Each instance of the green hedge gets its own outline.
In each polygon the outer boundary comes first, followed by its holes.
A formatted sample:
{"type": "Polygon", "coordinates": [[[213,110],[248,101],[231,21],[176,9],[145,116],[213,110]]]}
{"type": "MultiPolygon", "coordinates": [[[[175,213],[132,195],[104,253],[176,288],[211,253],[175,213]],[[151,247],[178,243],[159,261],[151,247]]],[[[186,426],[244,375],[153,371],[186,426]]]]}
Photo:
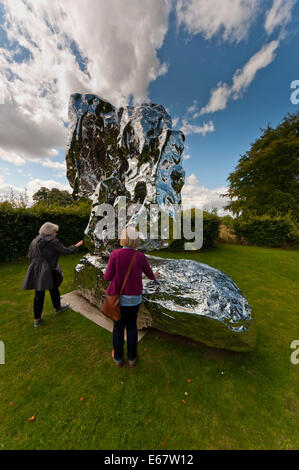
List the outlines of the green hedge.
{"type": "MultiPolygon", "coordinates": [[[[20,257],[27,255],[30,243],[36,236],[42,224],[48,221],[59,225],[59,233],[58,237],[65,246],[71,245],[84,238],[84,231],[88,223],[90,212],[90,207],[88,204],[72,205],[64,207],[56,205],[48,206],[40,204],[29,208],[19,207],[14,207],[8,202],[0,203],[0,262],[8,261],[20,257]]],[[[218,234],[219,221],[218,216],[204,212],[203,223],[203,247],[207,248],[213,246],[214,242],[217,238],[218,234]]],[[[170,240],[169,250],[174,251],[184,251],[184,242],[189,240],[179,239],[181,240],[170,240]]],[[[194,223],[195,213],[191,211],[191,225],[193,231],[195,223],[194,223]]],[[[87,250],[87,246],[82,246],[82,251],[87,250]]]]}
{"type": "Polygon", "coordinates": [[[90,209],[87,205],[83,205],[62,207],[56,205],[47,207],[42,205],[35,206],[31,208],[14,208],[8,203],[0,203],[0,261],[6,261],[26,255],[31,241],[38,233],[40,226],[44,223],[48,221],[59,225],[59,233],[58,237],[65,246],[71,245],[84,238],[84,231],[88,223],[90,213],[90,209]]]}
{"type": "Polygon", "coordinates": [[[232,225],[234,234],[240,239],[242,239],[251,244],[260,246],[271,247],[282,247],[296,242],[296,237],[295,233],[296,227],[290,215],[272,217],[268,215],[262,216],[252,216],[244,218],[240,217],[233,220],[232,225]]]}
{"type": "MultiPolygon", "coordinates": [[[[205,211],[203,211],[203,244],[202,248],[209,248],[213,246],[218,236],[219,232],[219,225],[220,223],[219,218],[216,214],[212,214],[205,211]]],[[[184,242],[192,242],[192,240],[187,240],[183,238],[178,240],[174,239],[170,239],[168,249],[170,251],[184,251],[184,242]]],[[[195,224],[195,209],[191,209],[191,228],[194,232],[195,224]]],[[[182,225],[183,228],[183,222],[182,225]]]]}

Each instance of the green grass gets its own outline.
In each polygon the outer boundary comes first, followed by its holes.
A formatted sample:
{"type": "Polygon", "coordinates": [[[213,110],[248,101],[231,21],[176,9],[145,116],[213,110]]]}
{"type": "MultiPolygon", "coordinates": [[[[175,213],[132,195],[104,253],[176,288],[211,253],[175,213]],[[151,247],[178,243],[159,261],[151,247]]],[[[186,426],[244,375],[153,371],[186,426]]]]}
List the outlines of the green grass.
{"type": "MultiPolygon", "coordinates": [[[[44,310],[45,325],[38,329],[33,329],[32,301],[34,292],[20,290],[28,262],[23,260],[0,266],[0,338],[6,345],[6,364],[0,366],[0,449],[227,449],[299,449],[298,421],[299,405],[299,367],[290,362],[290,343],[299,337],[298,289],[299,265],[299,252],[295,250],[269,249],[219,244],[215,248],[198,254],[184,253],[152,253],[159,256],[195,259],[220,269],[230,275],[246,296],[254,311],[258,333],[256,349],[250,353],[237,353],[209,348],[199,343],[153,331],[142,340],[138,347],[139,362],[135,369],[115,367],[111,359],[112,335],[72,310],[54,316],[47,292],[44,310]],[[30,416],[35,416],[34,422],[27,421],[30,416]]],[[[66,277],[60,292],[65,293],[72,290],[73,270],[81,255],[74,255],[60,259],[66,277]]]]}

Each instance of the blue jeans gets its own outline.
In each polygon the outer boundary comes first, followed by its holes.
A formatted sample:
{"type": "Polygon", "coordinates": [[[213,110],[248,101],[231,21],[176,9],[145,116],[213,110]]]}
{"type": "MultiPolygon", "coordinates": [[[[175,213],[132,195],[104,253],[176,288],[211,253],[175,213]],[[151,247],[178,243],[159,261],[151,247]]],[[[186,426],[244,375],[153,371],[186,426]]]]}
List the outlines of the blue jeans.
{"type": "Polygon", "coordinates": [[[127,356],[129,361],[135,361],[137,354],[137,342],[138,338],[137,325],[137,315],[139,310],[140,304],[133,306],[121,306],[121,312],[122,316],[119,321],[114,321],[113,334],[114,360],[119,361],[123,360],[124,350],[124,330],[126,327],[127,337],[127,356]]]}

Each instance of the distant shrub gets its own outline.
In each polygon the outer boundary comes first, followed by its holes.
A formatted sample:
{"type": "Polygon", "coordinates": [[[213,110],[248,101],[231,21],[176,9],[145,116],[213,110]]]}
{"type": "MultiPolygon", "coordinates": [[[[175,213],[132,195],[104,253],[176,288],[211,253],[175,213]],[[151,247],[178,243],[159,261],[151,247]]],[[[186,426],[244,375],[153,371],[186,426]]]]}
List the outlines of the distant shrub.
{"type": "MultiPolygon", "coordinates": [[[[219,232],[219,217],[215,214],[203,211],[203,248],[209,248],[213,246],[218,236],[219,232]]],[[[186,240],[185,238],[177,239],[173,239],[171,235],[169,242],[168,251],[184,251],[184,246],[185,242],[192,242],[192,240],[186,240]]],[[[195,210],[194,207],[191,211],[191,228],[193,232],[195,228],[195,210]]],[[[182,218],[183,216],[183,210],[182,212],[182,218]]],[[[183,221],[182,226],[183,228],[183,221]]]]}
{"type": "Polygon", "coordinates": [[[258,216],[250,216],[245,218],[239,217],[234,219],[232,225],[234,234],[241,240],[244,240],[251,244],[268,247],[281,247],[286,245],[296,243],[296,227],[290,215],[270,217],[270,215],[258,216]]]}
{"type": "Polygon", "coordinates": [[[222,243],[235,244],[233,245],[240,244],[247,244],[247,242],[243,242],[239,239],[236,236],[233,232],[232,228],[229,226],[225,224],[220,224],[219,231],[218,241],[222,243]]]}
{"type": "Polygon", "coordinates": [[[233,217],[229,215],[227,215],[219,217],[220,222],[223,226],[224,225],[228,227],[232,227],[232,224],[234,219],[233,217]]]}

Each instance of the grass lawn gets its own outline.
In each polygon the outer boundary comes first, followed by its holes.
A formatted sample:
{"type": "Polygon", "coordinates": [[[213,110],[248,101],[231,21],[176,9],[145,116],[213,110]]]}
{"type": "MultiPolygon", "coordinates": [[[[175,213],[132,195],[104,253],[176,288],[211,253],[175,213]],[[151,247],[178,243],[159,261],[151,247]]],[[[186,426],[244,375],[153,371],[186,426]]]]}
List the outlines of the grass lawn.
{"type": "MultiPolygon", "coordinates": [[[[198,254],[182,253],[151,253],[158,256],[194,259],[220,269],[229,274],[241,289],[251,305],[255,315],[258,333],[256,349],[250,353],[238,353],[210,348],[198,343],[152,330],[138,345],[139,361],[135,369],[129,369],[127,364],[121,369],[117,369],[111,359],[112,339],[109,333],[70,309],[55,317],[47,292],[44,310],[45,325],[34,330],[32,308],[33,292],[20,290],[28,262],[23,260],[0,266],[0,338],[6,346],[6,363],[0,366],[0,449],[286,449],[299,449],[299,367],[290,362],[291,342],[299,337],[298,287],[299,271],[299,251],[220,244],[214,248],[198,254]],[[34,421],[27,420],[34,415],[34,421]]],[[[65,279],[61,289],[61,294],[72,290],[73,269],[81,256],[77,254],[61,258],[65,279]]]]}

